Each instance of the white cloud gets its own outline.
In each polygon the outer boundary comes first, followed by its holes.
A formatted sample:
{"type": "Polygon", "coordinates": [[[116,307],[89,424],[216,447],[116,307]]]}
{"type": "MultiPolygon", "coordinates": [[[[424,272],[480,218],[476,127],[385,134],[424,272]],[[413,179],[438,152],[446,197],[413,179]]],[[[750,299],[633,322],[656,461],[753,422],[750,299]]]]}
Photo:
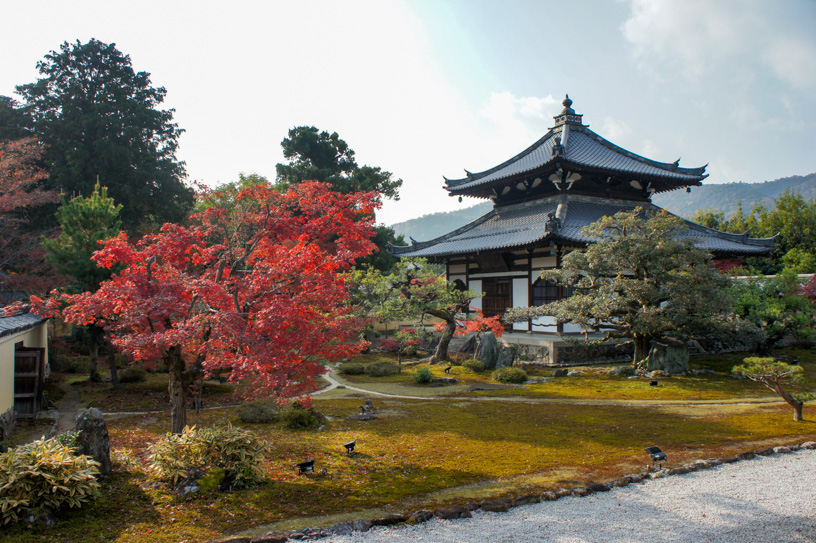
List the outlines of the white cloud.
{"type": "Polygon", "coordinates": [[[748,84],[754,70],[772,75],[787,84],[800,88],[816,88],[816,35],[813,31],[816,15],[813,6],[799,0],[787,0],[783,2],[768,2],[757,0],[630,0],[630,16],[621,27],[624,37],[633,45],[633,54],[640,66],[663,78],[674,78],[678,75],[694,83],[707,84],[706,77],[716,71],[739,72],[739,80],[748,84]]]}
{"type": "Polygon", "coordinates": [[[470,160],[481,157],[483,163],[469,166],[474,168],[479,166],[479,171],[493,166],[511,157],[543,136],[554,123],[553,119],[563,108],[559,100],[550,95],[543,97],[528,96],[519,97],[510,92],[492,92],[477,111],[476,121],[480,137],[485,153],[471,155],[470,160]]]}
{"type": "Polygon", "coordinates": [[[529,132],[533,130],[539,131],[543,125],[552,125],[553,117],[559,113],[562,108],[559,102],[551,95],[544,97],[517,97],[510,92],[493,92],[479,110],[478,115],[491,122],[502,132],[529,132]]]}
{"type": "Polygon", "coordinates": [[[770,44],[763,58],[765,62],[779,78],[798,88],[811,88],[816,87],[816,45],[813,40],[800,37],[784,36],[779,36],[774,42],[770,44]]]}
{"type": "Polygon", "coordinates": [[[626,141],[630,138],[633,132],[632,128],[624,121],[611,117],[607,116],[602,121],[600,130],[597,132],[606,139],[618,145],[626,145],[626,141]]]}

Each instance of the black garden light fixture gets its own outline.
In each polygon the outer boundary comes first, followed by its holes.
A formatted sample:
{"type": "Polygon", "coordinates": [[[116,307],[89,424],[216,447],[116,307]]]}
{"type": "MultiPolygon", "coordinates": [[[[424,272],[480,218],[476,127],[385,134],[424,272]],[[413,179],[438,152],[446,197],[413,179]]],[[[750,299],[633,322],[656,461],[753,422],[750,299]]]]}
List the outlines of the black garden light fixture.
{"type": "Polygon", "coordinates": [[[305,474],[309,472],[314,472],[314,468],[315,460],[311,460],[303,462],[296,464],[300,474],[305,474]]]}
{"type": "Polygon", "coordinates": [[[355,449],[357,440],[355,439],[349,442],[348,442],[343,445],[346,449],[347,455],[351,455],[355,449]]]}
{"type": "Polygon", "coordinates": [[[654,445],[645,448],[645,450],[650,457],[651,457],[652,461],[659,464],[662,469],[662,462],[667,461],[667,456],[658,446],[654,445]]]}

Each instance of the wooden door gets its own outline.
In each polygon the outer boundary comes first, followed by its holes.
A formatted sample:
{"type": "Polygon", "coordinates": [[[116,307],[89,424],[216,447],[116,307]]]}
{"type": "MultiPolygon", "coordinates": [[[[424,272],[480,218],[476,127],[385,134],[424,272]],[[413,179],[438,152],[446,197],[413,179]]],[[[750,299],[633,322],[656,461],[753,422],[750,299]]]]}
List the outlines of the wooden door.
{"type": "Polygon", "coordinates": [[[18,418],[32,418],[36,416],[40,407],[40,397],[42,393],[45,349],[39,348],[18,348],[15,352],[14,403],[18,418]]]}
{"type": "Polygon", "coordinates": [[[497,315],[503,315],[506,310],[512,307],[512,286],[511,279],[507,278],[484,278],[482,284],[482,290],[485,292],[482,300],[482,310],[485,317],[489,317],[497,315]]]}

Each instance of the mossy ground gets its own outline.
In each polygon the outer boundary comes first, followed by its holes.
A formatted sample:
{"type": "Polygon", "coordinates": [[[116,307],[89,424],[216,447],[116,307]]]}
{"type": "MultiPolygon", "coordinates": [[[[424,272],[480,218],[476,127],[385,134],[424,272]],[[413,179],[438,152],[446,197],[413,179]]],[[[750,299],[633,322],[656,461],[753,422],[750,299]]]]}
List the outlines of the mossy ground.
{"type": "MultiPolygon", "coordinates": [[[[443,369],[449,366],[440,364],[429,367],[436,377],[455,377],[460,382],[456,385],[430,390],[432,395],[460,395],[494,397],[519,397],[576,400],[724,400],[732,398],[753,398],[766,397],[774,394],[762,385],[746,380],[735,379],[731,374],[732,367],[741,363],[746,354],[692,356],[690,363],[691,369],[704,369],[716,371],[714,375],[662,377],[657,387],[650,386],[650,379],[641,377],[632,379],[622,376],[611,376],[606,373],[613,365],[575,367],[571,368],[581,372],[581,376],[552,378],[552,369],[536,367],[527,368],[530,377],[542,377],[551,378],[551,382],[533,384],[501,390],[467,392],[468,387],[472,384],[494,382],[491,371],[475,373],[461,366],[452,366],[446,375],[443,369]]],[[[374,378],[365,375],[341,376],[344,381],[384,393],[406,395],[423,395],[422,387],[410,381],[410,373],[419,366],[415,364],[403,366],[402,373],[388,377],[374,378]]],[[[783,352],[800,363],[804,370],[805,384],[790,388],[793,391],[816,390],[816,354],[812,351],[790,351],[783,352]]],[[[368,355],[372,361],[389,355],[368,355]]]]}
{"type": "MultiPolygon", "coordinates": [[[[525,397],[532,388],[499,391],[516,397],[485,399],[482,395],[408,400],[372,396],[379,418],[366,422],[346,419],[357,412],[365,394],[348,389],[314,397],[314,407],[332,419],[322,431],[291,431],[278,424],[241,424],[232,407],[189,413],[191,424],[206,426],[230,423],[253,429],[270,444],[264,465],[269,482],[256,489],[229,493],[203,492],[180,498],[167,489],[147,487],[146,448],[170,427],[167,414],[136,415],[109,422],[112,448],[119,454],[128,452],[134,462],[104,480],[102,496],[79,511],[60,511],[58,527],[44,533],[19,524],[5,530],[4,541],[15,543],[43,540],[79,543],[88,541],[153,542],[206,541],[225,534],[256,530],[283,522],[290,527],[316,524],[316,517],[354,512],[363,517],[448,503],[527,492],[606,479],[641,469],[648,461],[642,447],[658,443],[669,455],[669,465],[775,444],[792,443],[816,438],[816,407],[805,406],[805,422],[793,423],[791,409],[780,400],[769,403],[724,402],[720,403],[648,402],[586,404],[587,399],[598,399],[597,387],[608,378],[590,375],[552,382],[568,391],[549,399],[543,393],[525,397]],[[295,463],[315,458],[317,469],[327,468],[328,477],[297,475],[295,463]],[[357,438],[357,453],[348,457],[341,444],[357,438]]],[[[680,391],[714,386],[737,361],[712,356],[702,362],[723,375],[687,378],[672,394],[680,397],[680,391]]],[[[441,390],[402,384],[405,375],[379,379],[418,394],[441,390]]],[[[718,389],[726,400],[745,396],[730,393],[731,383],[718,389]]],[[[810,380],[814,379],[812,362],[802,360],[810,380]]],[[[751,382],[729,378],[741,387],[751,387],[751,382]]],[[[617,377],[618,392],[630,381],[617,377]]],[[[615,390],[609,377],[609,395],[615,390]]]]}

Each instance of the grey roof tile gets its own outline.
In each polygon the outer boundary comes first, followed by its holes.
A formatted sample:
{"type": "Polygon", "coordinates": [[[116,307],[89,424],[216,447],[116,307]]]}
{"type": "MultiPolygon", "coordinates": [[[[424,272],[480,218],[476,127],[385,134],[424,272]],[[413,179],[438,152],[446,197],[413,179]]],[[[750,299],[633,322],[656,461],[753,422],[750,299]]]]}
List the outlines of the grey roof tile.
{"type": "Polygon", "coordinates": [[[446,179],[446,189],[453,192],[460,192],[540,168],[558,160],[593,170],[600,170],[614,174],[648,177],[653,177],[683,185],[696,184],[706,177],[705,166],[697,168],[683,168],[677,163],[663,163],[646,158],[626,150],[608,141],[582,124],[566,123],[552,129],[535,143],[514,157],[486,171],[470,174],[467,178],[457,179],[446,179]],[[559,156],[552,155],[556,137],[565,139],[564,152],[559,156]],[[568,135],[564,138],[564,130],[568,130],[568,135]]]}
{"type": "MultiPolygon", "coordinates": [[[[495,208],[482,217],[455,231],[427,242],[418,242],[411,246],[393,248],[393,254],[400,257],[432,257],[524,247],[542,242],[549,236],[556,237],[545,228],[548,213],[556,213],[558,202],[558,196],[500,208],[495,208]]],[[[649,203],[614,200],[606,200],[584,196],[570,196],[566,199],[567,210],[556,238],[562,242],[583,244],[595,241],[581,233],[582,228],[606,216],[611,216],[618,212],[631,210],[639,206],[653,210],[661,209],[649,203]]],[[[773,250],[773,239],[753,239],[746,236],[721,232],[686,221],[689,227],[687,235],[695,240],[697,246],[713,252],[743,254],[765,254],[773,250]]]]}
{"type": "Polygon", "coordinates": [[[30,329],[38,324],[47,320],[47,319],[33,313],[25,313],[27,314],[17,315],[9,317],[4,317],[0,316],[0,337],[4,337],[10,335],[30,329]]]}

